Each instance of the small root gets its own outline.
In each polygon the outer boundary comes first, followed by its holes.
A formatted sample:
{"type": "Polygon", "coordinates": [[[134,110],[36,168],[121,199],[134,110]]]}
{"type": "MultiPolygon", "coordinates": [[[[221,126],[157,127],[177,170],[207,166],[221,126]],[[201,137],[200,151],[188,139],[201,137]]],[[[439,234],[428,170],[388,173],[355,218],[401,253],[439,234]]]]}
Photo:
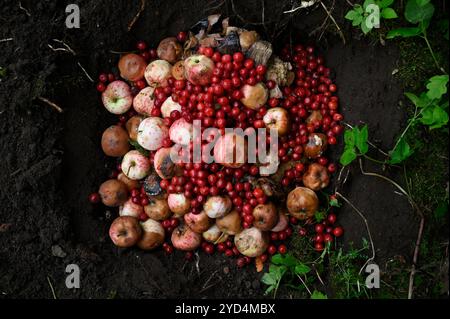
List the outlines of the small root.
{"type": "Polygon", "coordinates": [[[53,300],[54,298],[56,301],[57,297],[55,291],[49,276],[47,276],[47,281],[51,290],[53,296],[53,300]]]}
{"type": "Polygon", "coordinates": [[[19,9],[20,9],[25,12],[25,14],[29,17],[31,17],[31,14],[27,9],[23,7],[21,1],[19,1],[19,9]]]}
{"type": "Polygon", "coordinates": [[[56,110],[60,113],[63,113],[63,109],[53,102],[43,97],[38,97],[38,101],[39,100],[45,103],[50,106],[56,110]]]}
{"type": "Polygon", "coordinates": [[[340,36],[342,40],[344,45],[346,44],[346,40],[343,32],[339,25],[336,21],[332,14],[331,13],[328,9],[323,3],[321,0],[320,3],[322,7],[330,18],[336,27],[340,36]]]}
{"type": "Polygon", "coordinates": [[[146,0],[141,0],[141,2],[139,10],[128,25],[128,31],[130,31],[139,18],[142,13],[145,9],[146,4],[146,0]]]}
{"type": "Polygon", "coordinates": [[[5,39],[0,39],[0,43],[6,42],[13,41],[13,38],[3,38],[5,39]]]}

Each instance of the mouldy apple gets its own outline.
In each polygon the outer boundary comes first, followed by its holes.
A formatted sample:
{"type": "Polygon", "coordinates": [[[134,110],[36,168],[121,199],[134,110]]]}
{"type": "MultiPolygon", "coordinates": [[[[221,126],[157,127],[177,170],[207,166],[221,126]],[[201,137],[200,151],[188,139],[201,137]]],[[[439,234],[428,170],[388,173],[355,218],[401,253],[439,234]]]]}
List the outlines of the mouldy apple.
{"type": "Polygon", "coordinates": [[[115,219],[111,225],[109,231],[109,235],[114,244],[119,247],[130,247],[134,245],[138,242],[142,235],[142,229],[137,219],[133,217],[129,216],[120,216],[115,219]]]}
{"type": "Polygon", "coordinates": [[[181,112],[182,110],[182,108],[180,104],[176,102],[175,103],[170,95],[163,103],[161,107],[161,113],[164,118],[170,117],[172,111],[176,111],[174,110],[181,112]]]}
{"type": "Polygon", "coordinates": [[[176,228],[173,232],[171,236],[171,240],[173,245],[176,249],[186,251],[190,251],[194,250],[200,246],[202,235],[191,230],[187,225],[183,224],[176,228]]]}
{"type": "Polygon", "coordinates": [[[122,216],[131,216],[137,218],[144,212],[144,208],[140,205],[132,202],[131,198],[129,198],[123,205],[119,207],[119,215],[122,216]]]}
{"type": "Polygon", "coordinates": [[[328,186],[330,180],[329,177],[327,168],[317,163],[313,163],[308,166],[307,170],[303,176],[302,180],[304,185],[305,186],[315,191],[318,191],[328,186]]]}
{"type": "Polygon", "coordinates": [[[148,117],[141,122],[138,129],[137,141],[143,148],[152,151],[156,150],[162,147],[164,139],[169,138],[169,130],[161,118],[157,117],[148,117]]]}
{"type": "Polygon", "coordinates": [[[268,231],[272,229],[277,223],[279,217],[277,209],[273,203],[266,204],[260,204],[256,206],[253,210],[254,224],[253,222],[254,227],[264,231],[268,231]]]}
{"type": "Polygon", "coordinates": [[[149,204],[145,206],[144,205],[144,210],[147,216],[152,219],[159,221],[167,219],[172,215],[172,213],[167,202],[167,198],[165,196],[162,198],[155,198],[157,197],[150,198],[149,204]]]}
{"type": "Polygon", "coordinates": [[[184,63],[185,78],[190,82],[195,85],[200,85],[205,86],[209,84],[211,80],[212,74],[214,67],[214,62],[209,58],[204,55],[192,55],[185,60],[184,63]]]}
{"type": "Polygon", "coordinates": [[[290,214],[296,218],[302,220],[313,217],[317,210],[319,206],[319,200],[315,192],[309,188],[303,187],[297,187],[288,194],[287,201],[287,208],[290,214]]]}
{"type": "Polygon", "coordinates": [[[245,256],[252,257],[256,257],[262,255],[266,250],[268,246],[269,242],[269,237],[267,233],[262,231],[257,228],[254,227],[246,229],[234,236],[234,242],[239,252],[245,256]]]}
{"type": "Polygon", "coordinates": [[[227,167],[236,168],[240,167],[246,163],[247,159],[247,151],[248,147],[246,139],[242,136],[234,133],[227,133],[218,138],[214,147],[214,159],[216,163],[219,163],[227,167]]]}
{"type": "Polygon", "coordinates": [[[125,79],[129,81],[136,81],[142,79],[144,76],[144,74],[147,64],[142,56],[137,54],[131,53],[129,54],[123,55],[119,61],[118,66],[120,72],[120,76],[125,79]]]}
{"type": "Polygon", "coordinates": [[[269,95],[268,91],[265,85],[260,82],[253,86],[246,83],[241,89],[242,93],[243,93],[243,97],[240,101],[247,107],[256,110],[265,105],[268,99],[269,95]]]}
{"type": "Polygon", "coordinates": [[[168,61],[170,63],[174,63],[179,60],[183,51],[182,48],[181,44],[179,43],[175,37],[169,37],[164,39],[159,43],[159,44],[157,48],[157,54],[160,59],[168,61]]]}
{"type": "Polygon", "coordinates": [[[139,181],[130,179],[122,172],[118,175],[117,179],[122,182],[126,185],[128,190],[131,192],[131,190],[138,188],[140,188],[141,185],[140,185],[139,181]]]}
{"type": "Polygon", "coordinates": [[[207,231],[203,232],[202,237],[207,241],[213,243],[218,243],[225,242],[228,238],[229,236],[221,231],[215,223],[214,225],[210,227],[207,231]]]}
{"type": "Polygon", "coordinates": [[[103,104],[107,110],[111,113],[116,114],[123,114],[127,112],[130,108],[132,104],[133,100],[132,94],[129,85],[123,81],[118,80],[110,83],[102,94],[102,100],[103,104]]]}
{"type": "Polygon", "coordinates": [[[131,150],[124,156],[121,164],[122,172],[129,178],[133,180],[138,180],[142,179],[147,176],[150,170],[150,162],[148,158],[136,150],[131,150]]]}
{"type": "Polygon", "coordinates": [[[189,211],[190,207],[190,200],[182,193],[171,193],[173,194],[169,194],[168,199],[167,199],[170,210],[176,215],[181,216],[185,214],[189,211]]]}
{"type": "Polygon", "coordinates": [[[168,80],[171,76],[171,69],[172,67],[170,63],[164,60],[155,60],[148,65],[145,71],[145,78],[149,86],[156,87],[160,86],[165,88],[168,84],[168,80]]]}
{"type": "Polygon", "coordinates": [[[203,210],[200,214],[188,213],[184,215],[184,220],[190,229],[197,233],[202,233],[208,230],[210,226],[212,221],[204,211],[203,210]]]}
{"type": "Polygon", "coordinates": [[[279,232],[285,230],[289,223],[288,217],[287,216],[284,212],[280,211],[279,210],[279,214],[278,223],[270,230],[273,232],[279,232]]]}
{"type": "Polygon", "coordinates": [[[133,106],[134,110],[140,114],[147,115],[145,116],[150,116],[152,111],[154,108],[154,100],[155,102],[154,92],[155,88],[151,87],[147,87],[143,89],[134,97],[133,102],[133,106]]]}
{"type": "Polygon", "coordinates": [[[242,228],[241,225],[241,220],[239,212],[236,210],[234,210],[222,217],[216,219],[216,224],[220,230],[226,234],[230,235],[234,235],[240,232],[242,228]]]}
{"type": "Polygon", "coordinates": [[[102,135],[101,144],[102,149],[104,153],[108,156],[114,157],[118,157],[122,156],[127,153],[130,147],[128,140],[129,137],[127,131],[121,127],[117,125],[112,125],[105,130],[102,135]]]}
{"type": "Polygon", "coordinates": [[[187,145],[192,141],[193,129],[193,125],[185,120],[184,118],[179,118],[181,119],[176,120],[171,126],[169,130],[169,135],[171,140],[175,143],[181,145],[187,145]]]}
{"type": "Polygon", "coordinates": [[[227,196],[212,196],[207,199],[207,200],[204,205],[203,208],[206,214],[211,218],[217,218],[222,217],[229,213],[231,209],[232,205],[231,199],[227,196]]]}
{"type": "Polygon", "coordinates": [[[175,165],[172,161],[170,156],[171,150],[171,148],[161,148],[155,153],[154,160],[154,167],[155,171],[158,175],[160,177],[163,179],[169,179],[173,177],[175,172],[175,165]]]}
{"type": "Polygon", "coordinates": [[[116,179],[110,179],[101,184],[98,192],[100,195],[102,202],[105,206],[112,207],[117,207],[123,204],[127,201],[128,197],[128,190],[125,184],[120,181],[116,179]]]}
{"type": "Polygon", "coordinates": [[[304,153],[306,157],[311,158],[316,158],[318,157],[326,150],[327,146],[327,138],[325,134],[319,133],[311,133],[308,137],[308,141],[307,143],[304,147],[304,153]]]}
{"type": "Polygon", "coordinates": [[[137,140],[138,130],[140,124],[144,118],[141,116],[133,116],[127,121],[125,126],[128,133],[130,139],[134,141],[136,141],[137,140]]]}
{"type": "Polygon", "coordinates": [[[179,61],[175,63],[172,68],[172,75],[176,80],[180,80],[185,79],[185,77],[184,72],[185,74],[184,65],[184,61],[179,61]]]}
{"type": "Polygon", "coordinates": [[[268,110],[264,116],[263,119],[267,129],[276,129],[280,137],[288,133],[290,126],[289,115],[286,109],[280,107],[276,107],[268,110]]]}
{"type": "Polygon", "coordinates": [[[148,219],[144,222],[140,223],[143,233],[141,239],[137,243],[138,247],[144,250],[151,250],[161,245],[164,241],[165,233],[164,229],[160,223],[152,219],[148,219]]]}

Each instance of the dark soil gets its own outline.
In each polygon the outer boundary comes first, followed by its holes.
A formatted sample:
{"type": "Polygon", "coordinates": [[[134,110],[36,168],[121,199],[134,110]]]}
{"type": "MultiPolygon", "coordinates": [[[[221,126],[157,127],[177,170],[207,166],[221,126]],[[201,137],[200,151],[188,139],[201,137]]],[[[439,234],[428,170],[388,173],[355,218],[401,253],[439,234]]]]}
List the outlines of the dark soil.
{"type": "MultiPolygon", "coordinates": [[[[116,64],[119,56],[109,51],[129,51],[137,39],[144,39],[155,45],[162,38],[186,29],[208,13],[207,8],[214,6],[208,1],[179,0],[165,1],[148,1],[145,10],[132,30],[128,33],[127,26],[140,7],[140,1],[117,0],[113,1],[77,1],[81,9],[81,29],[71,30],[64,28],[66,1],[21,1],[30,14],[19,8],[18,1],[2,1],[0,39],[12,37],[13,41],[1,42],[0,66],[6,69],[6,75],[0,78],[0,201],[1,205],[0,224],[10,224],[9,228],[0,231],[0,295],[7,298],[52,298],[51,283],[58,298],[89,298],[244,297],[262,297],[264,291],[259,282],[260,276],[251,266],[239,271],[229,259],[201,254],[198,273],[194,262],[185,264],[182,252],[168,257],[161,252],[144,253],[135,249],[119,250],[108,240],[107,229],[116,212],[105,213],[104,208],[93,209],[86,198],[106,177],[115,163],[103,156],[99,143],[101,132],[114,121],[103,109],[94,86],[78,66],[79,61],[92,77],[116,64]],[[81,289],[70,290],[65,287],[65,266],[73,262],[81,268],[81,289]],[[53,51],[47,46],[56,38],[68,43],[77,55],[53,51]],[[46,97],[65,109],[62,115],[36,98],[46,97]],[[52,249],[57,244],[66,254],[64,258],[53,256],[52,249]]],[[[405,113],[397,104],[403,98],[401,84],[396,82],[391,75],[398,58],[398,50],[392,43],[384,46],[353,38],[349,28],[346,32],[347,42],[344,46],[336,33],[326,31],[318,46],[336,75],[342,107],[347,122],[353,124],[368,123],[372,141],[385,150],[391,147],[405,120],[405,113]]],[[[356,165],[343,192],[367,216],[381,267],[384,261],[395,255],[402,255],[409,261],[412,254],[418,223],[406,199],[396,194],[390,185],[374,177],[362,177],[356,165]]],[[[326,15],[319,6],[314,12],[300,13],[289,24],[282,37],[291,36],[315,43],[315,37],[308,38],[308,33],[321,24],[326,15]]],[[[357,246],[367,234],[362,221],[350,207],[344,206],[339,213],[339,223],[345,227],[344,246],[353,241],[357,246]]],[[[246,5],[235,5],[239,15],[250,21],[260,21],[261,1],[246,1],[246,5]]],[[[279,16],[282,2],[265,7],[265,18],[268,23],[279,16]]],[[[340,1],[335,16],[341,18],[348,5],[340,1]]],[[[225,14],[234,15],[228,2],[222,9],[225,14]]]]}

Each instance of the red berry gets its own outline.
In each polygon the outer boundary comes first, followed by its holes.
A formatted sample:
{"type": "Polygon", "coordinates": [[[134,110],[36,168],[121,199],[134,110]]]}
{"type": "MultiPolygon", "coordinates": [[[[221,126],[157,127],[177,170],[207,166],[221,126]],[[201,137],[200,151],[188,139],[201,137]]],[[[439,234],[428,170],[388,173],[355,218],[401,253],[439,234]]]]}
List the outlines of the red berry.
{"type": "Polygon", "coordinates": [[[96,85],[96,87],[97,91],[102,92],[104,92],[106,89],[106,87],[104,83],[100,82],[96,85]]]}
{"type": "Polygon", "coordinates": [[[90,194],[88,198],[91,203],[94,204],[99,203],[101,199],[100,195],[98,194],[100,193],[94,193],[90,194]]]}
{"type": "Polygon", "coordinates": [[[146,42],[142,41],[138,41],[140,42],[137,42],[136,47],[139,51],[143,51],[147,49],[147,45],[146,42]]]}
{"type": "Polygon", "coordinates": [[[192,251],[188,251],[187,253],[186,251],[185,258],[185,259],[189,261],[193,259],[194,253],[192,251]]]}
{"type": "Polygon", "coordinates": [[[103,73],[102,72],[99,76],[99,81],[103,83],[106,83],[108,81],[108,77],[107,74],[103,73]]]}
{"type": "Polygon", "coordinates": [[[315,232],[318,233],[323,233],[324,229],[324,225],[322,224],[316,224],[315,227],[315,232]]]}
{"type": "Polygon", "coordinates": [[[277,249],[275,245],[270,245],[267,250],[267,252],[271,255],[275,254],[277,251],[277,249]]]}
{"type": "Polygon", "coordinates": [[[187,40],[188,34],[186,32],[182,31],[180,31],[177,35],[176,37],[178,41],[183,43],[184,42],[187,40]]]}
{"type": "Polygon", "coordinates": [[[320,252],[324,250],[324,245],[321,243],[317,242],[316,244],[315,242],[314,249],[319,252],[320,252]]]}
{"type": "Polygon", "coordinates": [[[236,263],[239,268],[240,268],[244,267],[246,263],[244,258],[242,257],[241,257],[237,259],[236,263]]]}
{"type": "Polygon", "coordinates": [[[335,223],[337,218],[335,214],[334,213],[330,213],[327,217],[327,221],[329,224],[333,224],[335,223]]]}
{"type": "Polygon", "coordinates": [[[287,247],[283,244],[281,244],[278,248],[278,252],[281,254],[286,254],[287,250],[287,247]]]}
{"type": "Polygon", "coordinates": [[[330,243],[334,241],[332,240],[334,240],[332,235],[327,233],[327,234],[324,235],[324,242],[326,243],[330,242],[330,243]]]}
{"type": "Polygon", "coordinates": [[[343,235],[344,231],[342,227],[340,226],[338,226],[334,228],[333,231],[333,235],[336,237],[341,237],[343,235]]]}

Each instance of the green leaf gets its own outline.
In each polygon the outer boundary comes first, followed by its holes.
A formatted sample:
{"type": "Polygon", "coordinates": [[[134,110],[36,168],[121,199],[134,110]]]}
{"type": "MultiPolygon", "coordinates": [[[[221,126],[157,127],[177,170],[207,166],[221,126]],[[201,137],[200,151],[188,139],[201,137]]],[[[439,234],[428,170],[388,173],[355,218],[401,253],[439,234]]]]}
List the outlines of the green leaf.
{"type": "Polygon", "coordinates": [[[400,28],[389,31],[387,35],[386,36],[387,39],[392,39],[396,37],[404,37],[404,38],[416,36],[420,34],[421,32],[420,28],[416,27],[406,27],[404,28],[400,28]]]}
{"type": "Polygon", "coordinates": [[[372,29],[373,28],[369,28],[366,23],[366,18],[364,18],[361,23],[361,25],[360,23],[361,29],[365,35],[366,34],[369,33],[372,29]]]}
{"type": "Polygon", "coordinates": [[[368,136],[368,129],[367,125],[364,125],[358,133],[355,138],[355,144],[361,154],[363,154],[367,153],[368,149],[368,142],[367,144],[368,136]]]}
{"type": "Polygon", "coordinates": [[[449,21],[448,19],[445,19],[438,21],[437,25],[440,32],[444,34],[444,38],[447,40],[449,40],[449,21]]]}
{"type": "Polygon", "coordinates": [[[356,159],[357,155],[354,149],[352,148],[348,148],[346,149],[345,149],[340,158],[340,161],[341,165],[345,166],[348,165],[356,159]]]}
{"type": "Polygon", "coordinates": [[[413,152],[410,147],[409,145],[404,138],[401,138],[395,149],[390,152],[390,157],[391,157],[389,161],[390,164],[396,164],[400,163],[409,157],[413,152]]]}
{"type": "Polygon", "coordinates": [[[419,6],[423,6],[430,2],[430,0],[416,0],[416,2],[419,6]]]}
{"type": "Polygon", "coordinates": [[[432,101],[431,101],[425,93],[421,93],[421,94],[418,98],[418,96],[414,94],[409,92],[404,92],[405,96],[412,101],[413,104],[419,108],[424,108],[429,106],[432,101]]]}
{"type": "Polygon", "coordinates": [[[449,119],[448,114],[447,112],[437,105],[434,105],[430,107],[425,109],[422,113],[422,115],[420,119],[421,123],[428,126],[432,129],[439,128],[447,124],[449,119]]]}
{"type": "Polygon", "coordinates": [[[449,206],[448,201],[441,201],[436,208],[433,213],[435,218],[439,220],[444,218],[448,213],[448,210],[449,206]]]}
{"type": "Polygon", "coordinates": [[[406,92],[404,93],[407,98],[416,106],[418,106],[420,99],[417,95],[414,94],[409,92],[406,92]]]}
{"type": "Polygon", "coordinates": [[[273,256],[272,255],[271,261],[272,263],[277,265],[281,265],[285,266],[289,268],[293,268],[299,263],[298,259],[293,256],[289,254],[281,255],[282,254],[277,254],[273,256]]]}
{"type": "Polygon", "coordinates": [[[405,19],[411,23],[415,24],[425,20],[431,19],[434,13],[434,7],[431,3],[427,3],[423,5],[419,5],[417,1],[418,0],[408,0],[408,1],[405,8],[405,19]]]}
{"type": "Polygon", "coordinates": [[[363,4],[364,11],[370,4],[375,4],[375,0],[365,0],[363,4]]]}
{"type": "Polygon", "coordinates": [[[150,152],[142,147],[138,142],[133,140],[129,139],[129,143],[138,151],[143,155],[147,157],[149,156],[150,152]]]}
{"type": "Polygon", "coordinates": [[[277,281],[277,279],[276,274],[268,272],[270,273],[266,273],[262,276],[261,280],[264,284],[269,285],[276,285],[277,281]]]}
{"type": "Polygon", "coordinates": [[[364,13],[364,10],[361,5],[358,4],[354,6],[354,10],[361,15],[364,13]]]}
{"type": "Polygon", "coordinates": [[[322,211],[319,211],[315,213],[314,217],[317,223],[319,223],[323,221],[326,217],[326,213],[322,211]]]}
{"type": "Polygon", "coordinates": [[[358,12],[354,10],[350,10],[350,12],[349,10],[345,16],[345,19],[349,20],[353,20],[357,17],[362,15],[358,13],[358,12]]]}
{"type": "Polygon", "coordinates": [[[300,275],[304,275],[310,272],[311,270],[311,268],[306,265],[302,263],[300,263],[295,266],[295,271],[294,269],[295,274],[300,275]]]}
{"type": "Polygon", "coordinates": [[[312,299],[328,299],[326,295],[321,292],[320,292],[316,290],[312,293],[311,298],[312,299]]]}
{"type": "Polygon", "coordinates": [[[355,136],[354,131],[353,129],[349,129],[344,132],[344,141],[345,145],[349,147],[353,147],[355,144],[355,136]]]}
{"type": "Polygon", "coordinates": [[[352,26],[357,26],[361,24],[363,20],[363,16],[361,15],[357,16],[352,22],[352,26]]]}
{"type": "Polygon", "coordinates": [[[386,8],[393,4],[394,0],[379,0],[378,2],[377,0],[377,5],[381,8],[386,8]]]}
{"type": "Polygon", "coordinates": [[[447,85],[449,80],[449,76],[447,75],[437,75],[439,76],[434,76],[430,78],[426,86],[428,90],[427,95],[428,99],[440,99],[447,91],[447,85]]]}
{"type": "Polygon", "coordinates": [[[329,202],[330,206],[333,207],[339,207],[341,206],[337,199],[338,198],[333,198],[335,199],[331,199],[329,202]]]}
{"type": "Polygon", "coordinates": [[[381,17],[385,19],[393,19],[398,17],[398,16],[394,9],[390,8],[384,8],[381,12],[381,17]]]}

